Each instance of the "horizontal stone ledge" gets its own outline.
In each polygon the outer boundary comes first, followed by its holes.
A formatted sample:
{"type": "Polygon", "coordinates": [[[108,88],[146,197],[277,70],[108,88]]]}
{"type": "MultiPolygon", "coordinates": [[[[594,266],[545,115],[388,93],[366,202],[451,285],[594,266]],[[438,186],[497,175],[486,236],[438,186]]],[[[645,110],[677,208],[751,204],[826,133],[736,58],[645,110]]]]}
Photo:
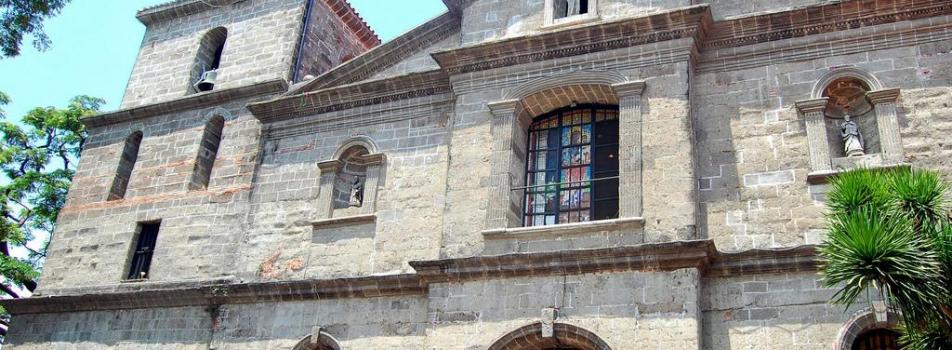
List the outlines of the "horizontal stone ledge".
{"type": "Polygon", "coordinates": [[[377,217],[376,214],[365,214],[363,215],[357,215],[345,217],[324,219],[312,222],[312,225],[317,228],[329,228],[361,224],[370,223],[375,222],[377,217]]]}
{"type": "Polygon", "coordinates": [[[542,237],[558,235],[567,235],[606,231],[613,231],[634,228],[640,228],[644,227],[645,218],[638,217],[636,218],[623,218],[576,223],[542,226],[511,228],[485,230],[481,232],[485,239],[490,240],[500,240],[530,237],[542,237]]]}
{"type": "MultiPolygon", "coordinates": [[[[808,173],[807,178],[807,182],[813,185],[817,185],[829,183],[831,179],[842,173],[852,170],[858,170],[856,169],[844,169],[825,171],[816,171],[808,173]]],[[[911,164],[905,163],[896,163],[894,164],[885,164],[868,167],[864,169],[877,170],[888,170],[911,167],[911,164]]]]}
{"type": "Polygon", "coordinates": [[[168,101],[161,102],[99,114],[80,119],[88,127],[98,127],[165,114],[200,108],[215,106],[233,100],[269,94],[274,94],[286,91],[288,87],[287,82],[282,79],[275,79],[259,83],[238,87],[221,89],[185,96],[168,101]]]}
{"type": "Polygon", "coordinates": [[[408,262],[417,273],[390,275],[380,275],[322,280],[305,280],[243,283],[230,279],[198,281],[124,283],[105,287],[92,287],[50,291],[57,293],[77,293],[69,294],[36,296],[24,299],[0,300],[0,304],[13,314],[56,313],[101,310],[156,308],[280,302],[327,299],[385,297],[390,296],[426,296],[430,283],[461,282],[471,280],[498,279],[527,276],[573,275],[604,272],[643,271],[670,271],[686,268],[697,268],[705,275],[716,276],[816,271],[819,265],[814,245],[787,249],[757,250],[732,253],[719,253],[712,240],[691,240],[620,247],[537,253],[522,253],[464,258],[408,262]]]}

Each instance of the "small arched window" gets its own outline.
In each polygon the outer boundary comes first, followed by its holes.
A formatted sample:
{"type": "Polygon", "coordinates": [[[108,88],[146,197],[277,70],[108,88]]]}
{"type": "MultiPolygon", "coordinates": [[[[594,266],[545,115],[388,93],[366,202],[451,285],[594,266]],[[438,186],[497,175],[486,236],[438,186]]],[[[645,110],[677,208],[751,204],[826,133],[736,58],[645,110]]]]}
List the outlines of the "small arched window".
{"type": "Polygon", "coordinates": [[[138,155],[140,145],[143,135],[141,131],[136,131],[126,138],[115,176],[111,185],[107,200],[118,200],[124,198],[138,155]]]}
{"type": "Polygon", "coordinates": [[[217,81],[218,73],[222,60],[222,56],[227,38],[227,29],[223,27],[218,27],[205,34],[201,40],[195,63],[192,72],[193,91],[198,92],[209,91],[213,89],[217,81]]]}
{"type": "Polygon", "coordinates": [[[222,138],[224,123],[224,118],[220,116],[216,116],[209,121],[206,125],[200,142],[191,180],[189,186],[189,190],[199,190],[207,188],[209,184],[213,167],[222,138]]]}
{"type": "Polygon", "coordinates": [[[589,105],[563,109],[538,117],[529,128],[529,135],[524,222],[524,226],[537,226],[618,218],[618,108],[613,106],[589,105]]]}

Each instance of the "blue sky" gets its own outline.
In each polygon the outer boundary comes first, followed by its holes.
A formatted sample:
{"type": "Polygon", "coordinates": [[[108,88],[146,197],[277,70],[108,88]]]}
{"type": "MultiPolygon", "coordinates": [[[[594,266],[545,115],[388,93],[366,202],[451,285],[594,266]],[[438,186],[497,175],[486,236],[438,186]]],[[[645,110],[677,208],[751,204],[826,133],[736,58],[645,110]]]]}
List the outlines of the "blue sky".
{"type": "MultiPolygon", "coordinates": [[[[74,0],[64,8],[63,12],[45,23],[47,33],[53,41],[53,46],[45,52],[36,52],[29,39],[23,43],[23,53],[17,58],[0,60],[0,90],[11,96],[13,102],[3,108],[10,118],[18,119],[30,109],[40,106],[64,106],[72,97],[83,94],[107,99],[106,111],[117,109],[139,48],[145,27],[134,18],[137,9],[165,2],[169,0],[74,0]]],[[[440,0],[350,0],[351,3],[385,42],[446,11],[445,7],[440,0]]]]}

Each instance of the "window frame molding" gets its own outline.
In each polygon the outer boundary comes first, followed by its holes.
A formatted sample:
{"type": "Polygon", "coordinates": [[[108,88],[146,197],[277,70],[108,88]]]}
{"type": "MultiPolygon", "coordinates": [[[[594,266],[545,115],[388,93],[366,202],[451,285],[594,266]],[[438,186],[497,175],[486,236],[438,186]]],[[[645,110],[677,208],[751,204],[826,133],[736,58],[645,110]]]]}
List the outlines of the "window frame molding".
{"type": "MultiPolygon", "coordinates": [[[[532,80],[514,88],[500,100],[487,103],[488,109],[492,116],[490,132],[493,140],[490,158],[490,173],[487,186],[489,193],[487,200],[484,228],[481,233],[485,236],[498,236],[498,232],[514,232],[522,228],[522,205],[524,194],[520,192],[518,196],[513,196],[512,188],[524,185],[525,176],[516,176],[526,168],[528,128],[534,118],[528,114],[522,103],[526,98],[549,89],[584,84],[609,86],[618,98],[619,114],[619,220],[643,221],[642,146],[642,136],[643,110],[642,95],[646,88],[645,81],[630,81],[626,77],[609,72],[595,71],[578,71],[569,74],[548,76],[532,80]]],[[[538,226],[540,232],[555,232],[552,228],[566,224],[538,226]]]]}

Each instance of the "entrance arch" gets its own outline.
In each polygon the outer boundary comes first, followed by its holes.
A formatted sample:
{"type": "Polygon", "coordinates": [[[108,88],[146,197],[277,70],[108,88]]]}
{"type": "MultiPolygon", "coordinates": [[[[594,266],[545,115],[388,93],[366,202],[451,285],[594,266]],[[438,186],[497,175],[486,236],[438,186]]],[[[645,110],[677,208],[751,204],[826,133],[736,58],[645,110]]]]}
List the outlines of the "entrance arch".
{"type": "Polygon", "coordinates": [[[535,323],[518,329],[500,338],[488,350],[611,350],[607,343],[590,331],[572,325],[561,323],[553,324],[553,337],[542,337],[542,323],[535,323]]]}

